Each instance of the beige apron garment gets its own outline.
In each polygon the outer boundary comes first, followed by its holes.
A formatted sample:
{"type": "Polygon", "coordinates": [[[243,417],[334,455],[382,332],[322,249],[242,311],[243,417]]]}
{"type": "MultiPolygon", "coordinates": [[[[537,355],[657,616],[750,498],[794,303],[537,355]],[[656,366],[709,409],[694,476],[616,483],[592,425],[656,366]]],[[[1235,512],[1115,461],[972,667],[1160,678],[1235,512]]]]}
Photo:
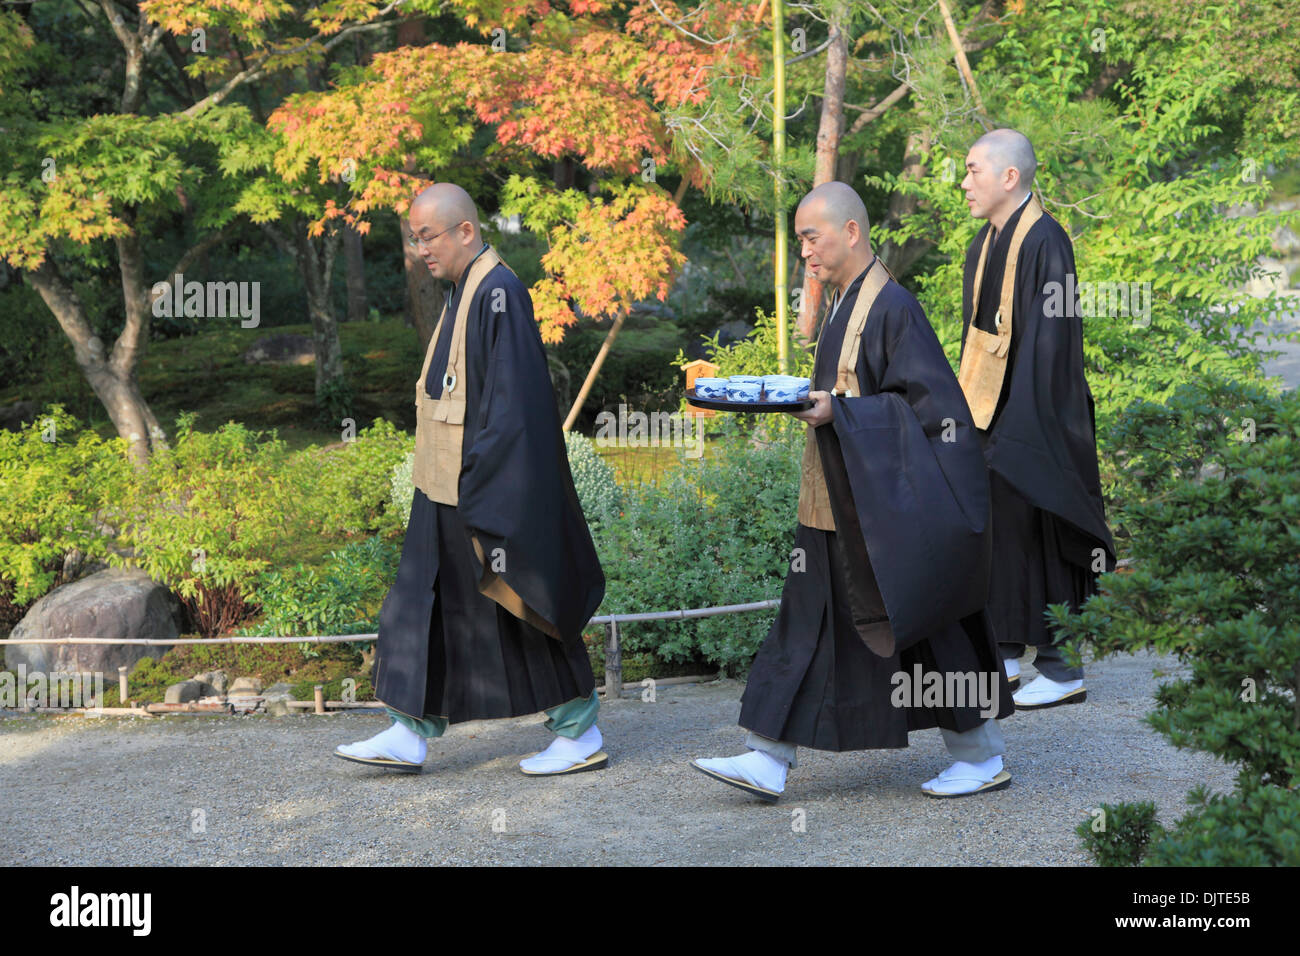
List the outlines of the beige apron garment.
{"type": "Polygon", "coordinates": [[[462,464],[463,426],[466,406],[464,382],[460,380],[465,370],[465,332],[470,304],[481,280],[502,259],[489,247],[470,266],[456,313],[446,372],[440,397],[436,401],[426,393],[425,383],[446,314],[445,309],[429,341],[420,375],[416,383],[416,440],[412,476],[413,484],[432,501],[455,506],[458,502],[458,481],[462,464]]]}
{"type": "MultiPolygon", "coordinates": [[[[427,395],[425,383],[445,316],[441,316],[430,340],[416,387],[416,444],[412,476],[414,485],[432,501],[454,506],[458,504],[458,484],[462,463],[464,420],[466,408],[464,374],[466,363],[465,331],[468,323],[468,311],[478,287],[486,276],[503,259],[489,247],[470,266],[456,313],[446,372],[440,397],[436,400],[427,395]]],[[[478,586],[480,591],[515,616],[554,638],[560,637],[556,628],[530,607],[490,566],[481,543],[471,530],[471,540],[482,570],[478,586]]]]}
{"type": "Polygon", "coordinates": [[[1027,233],[1043,214],[1043,209],[1036,195],[1031,195],[1019,220],[1011,241],[1003,274],[999,309],[995,316],[995,334],[975,327],[975,318],[979,307],[981,284],[994,232],[990,226],[982,247],[975,273],[971,312],[958,378],[970,408],[975,428],[986,430],[996,409],[1005,377],[1011,343],[1016,271],[1019,252],[1027,233]]]}
{"type": "MultiPolygon", "coordinates": [[[[855,374],[861,339],[869,312],[880,291],[892,276],[882,260],[878,260],[881,269],[870,268],[860,288],[854,308],[848,319],[838,360],[836,385],[830,394],[846,397],[860,396],[860,386],[855,374]]],[[[808,425],[802,462],[798,510],[798,521],[805,526],[834,532],[835,526],[821,460],[814,433],[814,426],[808,425]]]]}

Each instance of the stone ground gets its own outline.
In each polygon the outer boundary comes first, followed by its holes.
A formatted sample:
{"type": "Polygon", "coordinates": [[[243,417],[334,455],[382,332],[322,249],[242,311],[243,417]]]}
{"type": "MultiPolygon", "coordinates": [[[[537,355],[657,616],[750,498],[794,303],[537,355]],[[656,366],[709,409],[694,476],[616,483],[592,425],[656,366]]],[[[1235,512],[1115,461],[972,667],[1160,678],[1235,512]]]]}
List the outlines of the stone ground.
{"type": "Polygon", "coordinates": [[[1102,801],[1153,799],[1165,824],[1184,813],[1186,792],[1199,783],[1224,792],[1232,787],[1232,770],[1203,753],[1177,751],[1143,723],[1158,677],[1177,670],[1174,660],[1142,655],[1089,664],[1086,704],[1015,715],[1003,722],[1013,783],[1008,790],[954,801],[927,799],[917,786],[949,764],[938,731],[916,732],[908,749],[839,754],[802,750],[782,800],[771,806],[707,778],[687,765],[693,757],[730,755],[744,751],[736,722],[743,685],[735,681],[659,687],[653,704],[634,694],[602,706],[600,724],[611,759],[606,771],[539,780],[519,774],[516,761],[550,742],[540,716],[460,725],[431,747],[423,775],[398,774],[343,761],[330,755],[337,744],[370,737],[387,723],[381,714],[274,717],[89,718],[0,713],[0,839],[11,865],[366,865],[377,864],[882,865],[1089,864],[1072,829],[1102,801]]]}

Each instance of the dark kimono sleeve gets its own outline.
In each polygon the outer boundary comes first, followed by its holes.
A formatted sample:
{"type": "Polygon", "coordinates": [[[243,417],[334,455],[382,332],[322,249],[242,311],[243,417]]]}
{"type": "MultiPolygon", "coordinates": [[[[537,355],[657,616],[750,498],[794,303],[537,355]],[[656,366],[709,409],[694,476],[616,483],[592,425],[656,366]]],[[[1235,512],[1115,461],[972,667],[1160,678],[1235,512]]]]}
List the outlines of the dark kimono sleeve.
{"type": "Polygon", "coordinates": [[[894,295],[885,309],[878,300],[867,323],[883,322],[883,355],[870,355],[865,334],[858,375],[864,391],[873,383],[877,393],[854,398],[833,398],[833,428],[817,428],[839,540],[850,571],[849,594],[859,632],[874,652],[889,657],[986,606],[990,556],[988,477],[981,448],[961,390],[931,326],[913,298],[894,295]],[[878,626],[882,602],[890,627],[878,626]]]}
{"type": "Polygon", "coordinates": [[[1036,224],[1022,254],[1023,281],[1018,281],[1013,330],[1015,340],[1005,402],[992,425],[986,448],[987,464],[1036,507],[1055,515],[1084,533],[1106,552],[1106,570],[1114,568],[1114,546],[1104,515],[1096,450],[1094,402],[1085,378],[1082,350],[1082,320],[1076,297],[1065,298],[1064,291],[1075,287],[1075,262],[1068,238],[1054,221],[1045,219],[1036,224]]]}
{"type": "Polygon", "coordinates": [[[603,598],[605,580],[573,484],[544,351],[526,288],[512,275],[496,289],[483,289],[476,309],[489,353],[475,437],[463,455],[458,507],[461,518],[485,551],[484,576],[498,575],[540,621],[542,630],[566,642],[575,641],[603,598]]]}

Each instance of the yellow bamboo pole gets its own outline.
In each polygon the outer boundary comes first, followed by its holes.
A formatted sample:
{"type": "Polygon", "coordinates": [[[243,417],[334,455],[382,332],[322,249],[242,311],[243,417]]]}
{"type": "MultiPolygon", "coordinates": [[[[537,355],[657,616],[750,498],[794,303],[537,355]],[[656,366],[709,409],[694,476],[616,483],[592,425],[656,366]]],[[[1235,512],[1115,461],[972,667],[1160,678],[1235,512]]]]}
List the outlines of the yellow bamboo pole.
{"type": "Polygon", "coordinates": [[[783,0],[772,0],[773,48],[773,161],[775,173],[775,224],[774,277],[776,316],[778,336],[778,371],[783,374],[788,371],[788,328],[787,249],[786,236],[787,220],[783,195],[782,173],[785,147],[785,128],[784,23],[783,0]]]}
{"type": "Polygon", "coordinates": [[[959,69],[966,81],[977,109],[981,113],[985,112],[976,84],[974,75],[964,51],[962,41],[958,32],[950,10],[945,0],[938,0],[939,7],[949,36],[954,48],[955,59],[959,69]]]}

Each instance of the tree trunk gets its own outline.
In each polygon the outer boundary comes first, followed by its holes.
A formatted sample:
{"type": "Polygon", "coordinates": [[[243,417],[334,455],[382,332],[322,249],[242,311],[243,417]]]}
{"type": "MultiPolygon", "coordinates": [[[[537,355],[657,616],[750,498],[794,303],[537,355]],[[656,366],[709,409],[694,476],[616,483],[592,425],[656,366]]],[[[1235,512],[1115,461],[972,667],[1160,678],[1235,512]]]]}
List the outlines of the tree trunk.
{"type": "Polygon", "coordinates": [[[338,325],[330,292],[333,265],[340,239],[338,232],[329,233],[319,240],[312,240],[307,234],[305,224],[295,223],[293,238],[296,262],[306,290],[308,310],[312,325],[315,356],[315,390],[318,403],[322,401],[328,385],[344,376],[338,325]]]}
{"type": "Polygon", "coordinates": [[[369,311],[364,268],[364,254],[361,234],[351,225],[343,224],[342,229],[342,237],[345,253],[347,297],[347,322],[361,322],[366,320],[369,311]]]}
{"type": "MultiPolygon", "coordinates": [[[[848,48],[845,27],[847,20],[846,4],[837,1],[829,10],[829,27],[834,36],[828,48],[820,122],[817,136],[814,187],[835,179],[839,148],[844,128],[844,96],[848,57],[848,48]]],[[[806,338],[811,339],[815,322],[822,302],[822,284],[805,271],[797,329],[806,338]]]]}
{"type": "MultiPolygon", "coordinates": [[[[148,310],[144,310],[143,320],[139,310],[128,307],[127,326],[116,342],[111,355],[106,355],[104,343],[93,331],[82,304],[70,284],[65,281],[49,257],[36,269],[25,272],[25,278],[40,295],[73,345],[75,361],[97,397],[102,402],[117,432],[128,444],[130,457],[138,466],[145,463],[154,447],[165,447],[165,437],[155,417],[142,396],[136,378],[136,369],[142,350],[135,341],[139,331],[131,325],[147,320],[148,310]]],[[[129,268],[124,261],[122,268],[124,277],[129,268]]]]}
{"type": "MultiPolygon", "coordinates": [[[[928,248],[930,243],[921,239],[913,238],[900,245],[887,240],[878,253],[896,276],[905,274],[928,248]]],[[[924,175],[923,156],[929,150],[930,142],[928,131],[920,130],[909,134],[904,156],[901,178],[916,181],[924,175]]],[[[898,191],[893,191],[885,223],[892,229],[897,228],[905,218],[916,212],[919,202],[918,196],[898,191]]]]}

